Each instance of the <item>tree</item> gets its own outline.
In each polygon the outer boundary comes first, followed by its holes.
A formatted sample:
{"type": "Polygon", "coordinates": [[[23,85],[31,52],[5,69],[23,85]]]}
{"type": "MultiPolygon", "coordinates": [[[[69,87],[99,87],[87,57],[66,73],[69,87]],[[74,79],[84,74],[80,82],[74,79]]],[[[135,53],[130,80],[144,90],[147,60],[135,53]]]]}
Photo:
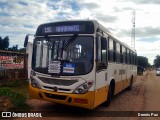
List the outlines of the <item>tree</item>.
{"type": "Polygon", "coordinates": [[[138,66],[138,72],[141,71],[145,70],[143,69],[150,66],[150,64],[148,62],[148,58],[141,56],[137,56],[138,66]]]}
{"type": "Polygon", "coordinates": [[[26,53],[26,48],[20,48],[18,51],[21,53],[26,53]]]}
{"type": "Polygon", "coordinates": [[[15,45],[7,49],[10,51],[12,51],[17,52],[18,50],[18,45],[15,45]]]}
{"type": "Polygon", "coordinates": [[[7,35],[6,38],[5,36],[3,40],[1,36],[0,38],[0,50],[8,50],[9,44],[9,37],[7,35]]]}
{"type": "Polygon", "coordinates": [[[2,45],[3,40],[1,36],[0,37],[0,50],[2,45]]]}
{"type": "Polygon", "coordinates": [[[9,37],[7,36],[3,38],[0,36],[0,50],[5,50],[17,52],[24,52],[25,54],[25,48],[18,49],[18,45],[14,45],[11,47],[9,47],[9,37]]]}
{"type": "Polygon", "coordinates": [[[154,60],[154,66],[158,68],[159,66],[160,68],[160,56],[158,54],[154,60]]]}

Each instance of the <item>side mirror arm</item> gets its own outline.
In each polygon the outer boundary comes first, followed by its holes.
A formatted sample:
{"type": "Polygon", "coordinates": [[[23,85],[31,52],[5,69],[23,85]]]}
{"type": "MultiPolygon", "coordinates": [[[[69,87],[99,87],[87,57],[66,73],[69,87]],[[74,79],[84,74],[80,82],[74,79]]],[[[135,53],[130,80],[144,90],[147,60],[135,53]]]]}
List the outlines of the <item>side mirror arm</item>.
{"type": "Polygon", "coordinates": [[[29,34],[27,34],[25,38],[24,45],[25,48],[27,46],[29,37],[28,38],[29,34]]]}
{"type": "Polygon", "coordinates": [[[29,36],[35,36],[32,34],[27,34],[24,41],[24,47],[26,47],[28,43],[29,36]]]}

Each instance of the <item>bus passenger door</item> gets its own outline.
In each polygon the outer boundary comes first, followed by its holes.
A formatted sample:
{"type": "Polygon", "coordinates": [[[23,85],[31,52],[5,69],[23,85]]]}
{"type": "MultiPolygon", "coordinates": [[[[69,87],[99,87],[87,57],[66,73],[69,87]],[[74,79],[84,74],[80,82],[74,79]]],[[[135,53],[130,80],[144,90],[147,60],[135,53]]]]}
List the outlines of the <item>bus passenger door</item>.
{"type": "Polygon", "coordinates": [[[107,97],[107,89],[106,84],[107,86],[107,75],[108,59],[108,46],[107,42],[108,44],[108,39],[99,35],[98,37],[97,35],[96,46],[96,78],[95,93],[95,101],[94,106],[97,106],[103,102],[106,101],[107,97]]]}

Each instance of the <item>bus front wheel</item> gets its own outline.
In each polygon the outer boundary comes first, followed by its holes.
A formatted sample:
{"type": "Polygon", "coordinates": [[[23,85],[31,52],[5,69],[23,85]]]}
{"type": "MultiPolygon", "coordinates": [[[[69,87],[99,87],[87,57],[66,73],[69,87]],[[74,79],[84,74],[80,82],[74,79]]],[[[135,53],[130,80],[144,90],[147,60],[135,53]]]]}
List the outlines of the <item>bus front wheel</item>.
{"type": "Polygon", "coordinates": [[[112,86],[110,85],[109,87],[107,99],[104,103],[104,106],[109,106],[110,103],[112,99],[113,95],[112,86]]]}

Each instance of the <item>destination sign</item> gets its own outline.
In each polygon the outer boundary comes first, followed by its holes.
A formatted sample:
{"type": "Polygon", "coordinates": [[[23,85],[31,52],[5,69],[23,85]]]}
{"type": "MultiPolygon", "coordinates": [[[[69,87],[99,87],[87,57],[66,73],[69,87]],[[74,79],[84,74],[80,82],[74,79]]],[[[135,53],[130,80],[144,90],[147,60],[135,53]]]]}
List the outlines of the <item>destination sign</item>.
{"type": "Polygon", "coordinates": [[[59,32],[57,33],[70,32],[84,32],[85,30],[85,26],[83,25],[66,25],[62,26],[48,26],[43,28],[43,33],[56,33],[59,32]]]}
{"type": "Polygon", "coordinates": [[[64,22],[59,22],[44,24],[40,25],[37,30],[36,35],[47,35],[62,34],[72,34],[76,33],[81,34],[79,33],[84,34],[93,34],[94,30],[94,26],[92,22],[88,21],[68,21],[64,22]]]}

